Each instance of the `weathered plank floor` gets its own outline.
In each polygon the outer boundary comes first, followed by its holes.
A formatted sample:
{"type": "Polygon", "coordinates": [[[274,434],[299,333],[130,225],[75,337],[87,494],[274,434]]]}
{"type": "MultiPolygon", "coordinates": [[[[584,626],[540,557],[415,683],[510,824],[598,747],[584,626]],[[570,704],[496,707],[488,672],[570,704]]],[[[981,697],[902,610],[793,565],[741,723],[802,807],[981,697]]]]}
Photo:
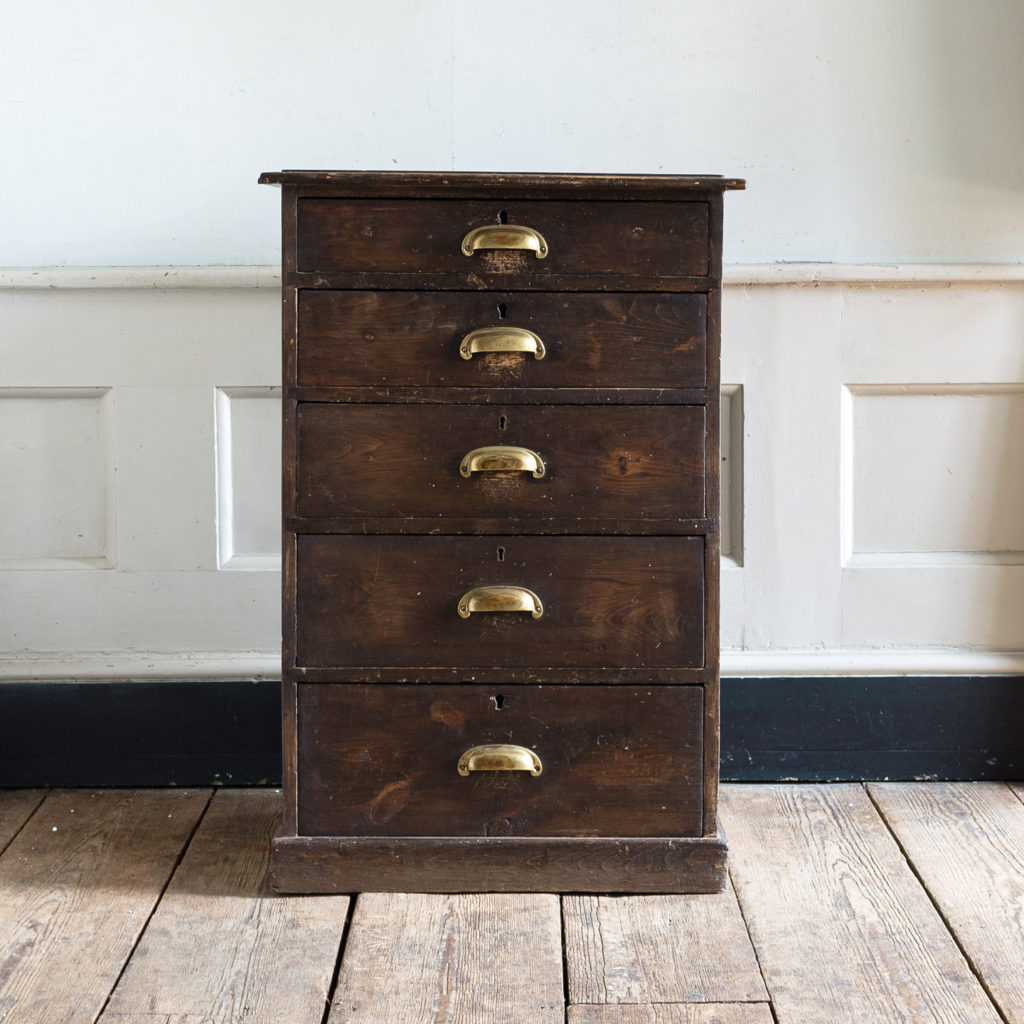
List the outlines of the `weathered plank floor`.
{"type": "Polygon", "coordinates": [[[994,783],[914,784],[725,786],[721,803],[730,846],[731,888],[719,896],[383,895],[273,897],[264,884],[268,842],[276,823],[279,794],[269,790],[0,791],[0,1024],[220,1024],[519,1024],[910,1024],[1024,1024],[1024,785],[994,783]]]}

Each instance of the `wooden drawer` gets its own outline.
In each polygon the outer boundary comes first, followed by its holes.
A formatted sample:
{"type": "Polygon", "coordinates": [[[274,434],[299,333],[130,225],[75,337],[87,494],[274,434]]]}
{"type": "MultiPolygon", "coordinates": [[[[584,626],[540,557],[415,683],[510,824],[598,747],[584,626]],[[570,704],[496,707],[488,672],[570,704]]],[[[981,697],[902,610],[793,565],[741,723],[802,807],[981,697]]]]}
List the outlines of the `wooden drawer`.
{"type": "MultiPolygon", "coordinates": [[[[304,517],[493,517],[521,520],[525,529],[537,518],[562,518],[569,533],[591,520],[695,519],[704,516],[704,448],[705,410],[703,406],[539,406],[302,404],[298,411],[297,515],[304,517]],[[471,470],[464,460],[473,450],[518,447],[519,464],[538,467],[522,471],[471,470]]],[[[488,466],[487,453],[477,458],[488,466]]]]}
{"type": "Polygon", "coordinates": [[[704,666],[704,537],[364,536],[300,536],[296,538],[297,620],[296,652],[298,668],[339,669],[339,678],[364,678],[371,666],[407,667],[423,678],[432,670],[457,670],[468,681],[474,667],[627,669],[640,670],[704,666]],[[459,605],[468,591],[485,586],[517,586],[536,593],[544,609],[539,619],[525,611],[477,612],[460,618],[459,605]]]}
{"type": "Polygon", "coordinates": [[[702,293],[637,293],[325,291],[306,289],[299,292],[298,384],[304,386],[371,387],[494,387],[659,388],[703,387],[706,382],[707,295],[702,293]],[[521,328],[538,336],[544,349],[541,359],[532,354],[478,353],[466,359],[459,352],[464,339],[474,331],[503,327],[521,328]]]}
{"type": "Polygon", "coordinates": [[[517,276],[537,278],[623,276],[644,279],[703,277],[709,273],[709,211],[707,202],[599,201],[577,202],[534,200],[435,200],[299,198],[297,210],[297,271],[358,274],[421,273],[436,279],[452,274],[464,275],[479,272],[507,275],[511,284],[517,276]],[[461,246],[469,231],[483,227],[500,228],[502,224],[526,226],[540,233],[548,247],[542,259],[533,252],[487,249],[464,256],[461,246]]]}
{"type": "Polygon", "coordinates": [[[700,687],[620,687],[556,686],[501,687],[412,685],[383,687],[303,683],[298,689],[299,835],[404,836],[677,836],[701,834],[703,691],[700,687]],[[474,771],[464,776],[456,770],[460,756],[475,746],[494,743],[519,745],[536,753],[542,767],[539,776],[526,771],[474,771]]]}

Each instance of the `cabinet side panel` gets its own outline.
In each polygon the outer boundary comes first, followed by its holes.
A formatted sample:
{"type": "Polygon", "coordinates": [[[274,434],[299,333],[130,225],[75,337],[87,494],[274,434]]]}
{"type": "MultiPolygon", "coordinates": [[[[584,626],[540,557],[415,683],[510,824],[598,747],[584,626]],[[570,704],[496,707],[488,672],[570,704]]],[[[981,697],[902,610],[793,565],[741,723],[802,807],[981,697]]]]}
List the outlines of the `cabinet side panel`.
{"type": "MultiPolygon", "coordinates": [[[[282,190],[282,458],[282,511],[284,523],[294,516],[296,484],[297,446],[295,386],[296,380],[297,297],[294,282],[296,256],[296,194],[294,188],[287,187],[282,190]]],[[[283,740],[282,759],[283,812],[281,835],[295,835],[297,816],[297,765],[296,686],[287,678],[295,663],[296,543],[294,534],[285,530],[282,534],[282,736],[283,740]]]]}
{"type": "Polygon", "coordinates": [[[721,192],[709,196],[710,265],[709,274],[719,285],[708,294],[707,380],[708,392],[705,427],[706,516],[716,524],[705,537],[705,663],[709,671],[709,678],[705,687],[704,786],[704,836],[717,835],[717,809],[720,751],[720,693],[719,674],[720,652],[720,597],[721,497],[720,483],[721,465],[720,427],[721,277],[723,205],[721,192]]]}

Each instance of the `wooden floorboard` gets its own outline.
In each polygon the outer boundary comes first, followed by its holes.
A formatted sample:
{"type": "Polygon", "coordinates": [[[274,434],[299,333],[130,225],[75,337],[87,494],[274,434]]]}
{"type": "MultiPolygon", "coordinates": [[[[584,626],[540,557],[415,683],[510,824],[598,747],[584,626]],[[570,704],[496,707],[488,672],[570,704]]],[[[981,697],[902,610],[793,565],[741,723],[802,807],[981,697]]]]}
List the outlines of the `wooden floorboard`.
{"type": "Polygon", "coordinates": [[[9,790],[0,792],[0,854],[4,850],[43,800],[46,794],[44,790],[9,790]]]}
{"type": "Polygon", "coordinates": [[[0,914],[0,1024],[322,1024],[558,1024],[1024,1024],[1024,784],[727,785],[721,795],[734,889],[715,896],[445,895],[273,896],[267,889],[267,850],[279,813],[280,793],[263,790],[200,790],[0,792],[0,914]]]}
{"type": "Polygon", "coordinates": [[[614,1004],[598,1005],[576,1005],[568,1007],[567,1024],[774,1024],[768,1003],[740,1003],[736,1004],[669,1004],[647,1005],[614,1004]]]}
{"type": "Polygon", "coordinates": [[[207,802],[209,792],[181,790],[133,791],[52,791],[0,857],[0,1020],[5,1024],[94,1024],[207,802]]]}
{"type": "Polygon", "coordinates": [[[328,1024],[496,1024],[563,1024],[564,1013],[560,909],[557,895],[526,894],[443,895],[390,893],[361,895],[357,898],[328,1024]]]}
{"type": "Polygon", "coordinates": [[[872,784],[868,790],[973,966],[1009,1024],[1024,1024],[1024,803],[1003,783],[947,783],[923,786],[912,784],[872,784]]]}
{"type": "Polygon", "coordinates": [[[583,1004],[717,1003],[767,1001],[768,997],[732,887],[717,895],[673,895],[620,897],[564,896],[563,909],[569,1002],[583,1004]]]}
{"type": "Polygon", "coordinates": [[[272,896],[266,882],[269,845],[280,816],[280,792],[255,790],[218,790],[183,860],[112,997],[100,1024],[183,1024],[194,1021],[255,1024],[321,1024],[350,900],[347,896],[324,896],[284,899],[272,896]]]}
{"type": "Polygon", "coordinates": [[[815,786],[732,786],[722,788],[723,819],[730,842],[730,869],[779,1024],[864,1024],[870,1022],[904,1021],[925,1024],[1001,1024],[998,1015],[861,785],[815,786]]]}

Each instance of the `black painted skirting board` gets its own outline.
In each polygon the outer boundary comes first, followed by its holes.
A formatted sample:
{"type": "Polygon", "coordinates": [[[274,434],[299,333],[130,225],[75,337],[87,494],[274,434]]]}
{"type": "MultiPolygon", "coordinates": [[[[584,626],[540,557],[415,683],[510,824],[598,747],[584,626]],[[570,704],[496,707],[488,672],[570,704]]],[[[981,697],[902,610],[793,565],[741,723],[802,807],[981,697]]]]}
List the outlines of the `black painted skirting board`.
{"type": "Polygon", "coordinates": [[[810,677],[722,680],[722,779],[739,781],[962,780],[1015,780],[1024,778],[1024,676],[904,677],[810,677]]]}
{"type": "MultiPolygon", "coordinates": [[[[722,778],[734,781],[804,780],[1024,779],[1024,676],[934,677],[725,678],[722,684],[722,778]]],[[[0,787],[274,785],[280,784],[279,683],[260,682],[0,683],[0,787]]]]}

